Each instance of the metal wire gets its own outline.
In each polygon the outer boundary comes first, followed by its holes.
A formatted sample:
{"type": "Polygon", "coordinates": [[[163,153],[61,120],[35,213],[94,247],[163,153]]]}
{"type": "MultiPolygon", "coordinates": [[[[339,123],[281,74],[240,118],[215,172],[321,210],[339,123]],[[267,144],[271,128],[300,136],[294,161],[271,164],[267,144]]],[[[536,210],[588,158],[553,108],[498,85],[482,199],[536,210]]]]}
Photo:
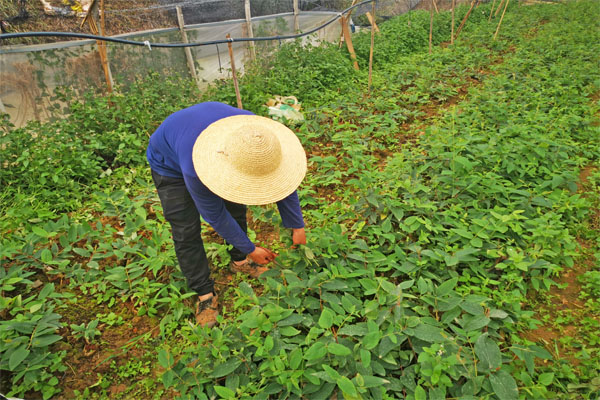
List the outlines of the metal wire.
{"type": "Polygon", "coordinates": [[[124,44],[160,48],[171,48],[194,47],[221,44],[231,42],[251,42],[293,39],[309,35],[327,26],[336,21],[349,11],[353,9],[369,3],[375,2],[378,0],[365,0],[340,12],[334,17],[320,26],[299,34],[285,35],[265,37],[243,38],[235,38],[203,42],[183,43],[154,43],[146,41],[143,42],[91,34],[67,32],[26,32],[18,33],[0,34],[0,40],[5,40],[24,37],[70,37],[99,40],[124,44]]]}

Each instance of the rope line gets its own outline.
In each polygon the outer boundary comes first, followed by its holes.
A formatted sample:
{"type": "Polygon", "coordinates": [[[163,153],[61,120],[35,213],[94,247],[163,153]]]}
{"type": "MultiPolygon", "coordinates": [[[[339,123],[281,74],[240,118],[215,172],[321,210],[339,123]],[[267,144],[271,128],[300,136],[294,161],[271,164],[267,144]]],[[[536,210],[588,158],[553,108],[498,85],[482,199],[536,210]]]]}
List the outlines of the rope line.
{"type": "Polygon", "coordinates": [[[124,44],[140,46],[145,46],[149,48],[171,48],[194,47],[223,44],[223,43],[244,42],[250,42],[294,39],[309,35],[327,26],[336,21],[344,14],[353,9],[366,4],[378,1],[379,0],[366,0],[345,9],[332,18],[321,25],[308,31],[297,34],[272,36],[268,37],[240,38],[234,38],[202,42],[182,43],[154,43],[147,41],[136,41],[111,37],[83,33],[63,32],[28,32],[0,34],[0,40],[6,40],[15,38],[30,37],[69,37],[99,40],[124,44]]]}

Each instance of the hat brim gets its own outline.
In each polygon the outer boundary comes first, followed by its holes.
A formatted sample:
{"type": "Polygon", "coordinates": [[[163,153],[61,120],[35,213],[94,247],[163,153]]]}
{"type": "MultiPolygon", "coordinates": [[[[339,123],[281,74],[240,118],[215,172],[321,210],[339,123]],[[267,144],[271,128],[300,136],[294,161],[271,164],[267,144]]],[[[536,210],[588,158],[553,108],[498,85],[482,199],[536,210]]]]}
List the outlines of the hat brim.
{"type": "Polygon", "coordinates": [[[226,200],[236,203],[250,205],[261,205],[273,203],[283,199],[295,191],[305,176],[307,168],[306,154],[297,136],[283,124],[264,117],[253,115],[237,115],[218,120],[207,127],[199,136],[195,142],[192,155],[194,168],[199,178],[213,193],[226,200]],[[275,134],[281,146],[281,163],[277,168],[267,174],[257,175],[245,171],[241,171],[233,166],[227,155],[232,149],[226,148],[232,144],[228,139],[231,134],[240,130],[249,125],[258,126],[275,134]]]}

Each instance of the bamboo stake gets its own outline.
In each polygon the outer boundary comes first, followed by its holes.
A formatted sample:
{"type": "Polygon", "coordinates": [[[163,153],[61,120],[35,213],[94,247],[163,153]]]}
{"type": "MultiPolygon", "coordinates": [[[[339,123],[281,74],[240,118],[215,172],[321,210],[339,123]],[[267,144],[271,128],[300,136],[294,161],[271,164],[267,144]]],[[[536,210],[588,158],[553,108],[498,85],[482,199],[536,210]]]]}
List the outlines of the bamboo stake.
{"type": "Polygon", "coordinates": [[[357,61],[357,57],[353,47],[351,36],[348,24],[346,17],[342,16],[340,20],[342,25],[342,32],[344,37],[344,41],[345,41],[353,63],[354,69],[359,70],[359,67],[357,61]]]}
{"type": "Polygon", "coordinates": [[[457,30],[456,37],[457,39],[459,35],[466,22],[474,7],[476,2],[476,0],[472,0],[470,8],[462,21],[458,29],[457,30]]]}
{"type": "MultiPolygon", "coordinates": [[[[380,31],[376,23],[374,16],[375,15],[370,12],[367,12],[366,15],[369,22],[374,28],[376,32],[380,32],[380,31]]],[[[375,4],[374,2],[371,4],[375,4]]]]}
{"type": "MultiPolygon", "coordinates": [[[[433,21],[433,6],[432,8],[430,4],[430,21],[429,40],[429,54],[433,53],[432,52],[432,39],[433,21]]],[[[434,0],[431,0],[431,3],[434,3],[434,0]]]]}
{"type": "Polygon", "coordinates": [[[435,9],[437,15],[438,13],[439,15],[439,11],[435,0],[433,0],[433,5],[435,9]]]}
{"type": "Polygon", "coordinates": [[[227,34],[226,37],[228,40],[228,48],[229,52],[232,71],[232,74],[236,96],[238,108],[241,109],[243,108],[242,105],[241,97],[238,84],[235,65],[232,43],[230,34],[227,34]]]}
{"type": "Polygon", "coordinates": [[[499,32],[501,24],[503,20],[503,18],[505,14],[509,1],[510,0],[506,0],[506,3],[502,14],[496,30],[495,34],[493,38],[493,40],[496,40],[496,38],[499,32]]]}
{"type": "Polygon", "coordinates": [[[494,14],[494,17],[497,17],[500,10],[504,4],[504,0],[501,0],[494,14]]]}
{"type": "Polygon", "coordinates": [[[455,0],[452,0],[452,13],[451,32],[451,44],[455,43],[454,42],[454,36],[455,18],[455,0]]]}
{"type": "MultiPolygon", "coordinates": [[[[245,14],[248,36],[249,38],[253,38],[253,31],[251,19],[250,0],[245,0],[245,14]]],[[[248,44],[251,58],[253,61],[256,60],[256,54],[255,45],[253,41],[249,41],[248,44]]]]}
{"type": "MultiPolygon", "coordinates": [[[[101,42],[104,56],[104,65],[107,67],[102,69],[105,69],[105,78],[109,84],[109,92],[111,92],[113,87],[114,87],[114,83],[110,66],[108,59],[107,48],[107,43],[103,41],[101,42]]],[[[100,7],[100,33],[103,37],[105,34],[105,13],[104,0],[101,0],[100,7]]]]}
{"type": "Polygon", "coordinates": [[[372,69],[373,61],[374,45],[375,27],[376,29],[375,18],[375,2],[372,2],[372,15],[373,19],[371,25],[371,38],[370,49],[369,60],[368,83],[368,90],[371,91],[372,87],[372,69]]]}
{"type": "MultiPolygon", "coordinates": [[[[341,50],[342,43],[344,39],[344,32],[342,28],[342,31],[340,35],[339,46],[338,46],[341,50]]],[[[353,9],[349,11],[345,17],[349,20],[354,10],[355,9],[353,9]]],[[[351,7],[355,5],[358,1],[359,0],[353,0],[351,4],[351,7]]],[[[341,17],[344,18],[344,16],[341,17]]]]}
{"type": "Polygon", "coordinates": [[[294,31],[295,33],[299,33],[300,31],[299,24],[299,20],[298,16],[299,12],[298,0],[293,0],[294,23],[294,31]]]}
{"type": "Polygon", "coordinates": [[[488,22],[492,20],[491,19],[493,13],[495,2],[497,0],[493,0],[492,6],[491,7],[489,16],[488,21],[488,22]]]}
{"type": "MultiPolygon", "coordinates": [[[[91,5],[86,15],[82,21],[80,27],[82,27],[88,21],[92,34],[97,35],[100,33],[104,36],[104,0],[100,0],[100,8],[102,9],[100,25],[102,31],[101,33],[96,22],[98,15],[98,1],[94,0],[91,5]]],[[[107,84],[107,90],[110,94],[114,86],[114,83],[108,59],[106,43],[98,39],[96,42],[102,66],[107,84]]]]}
{"type": "MultiPolygon", "coordinates": [[[[195,64],[191,51],[190,47],[184,47],[184,51],[186,58],[188,67],[190,74],[194,80],[199,90],[201,90],[200,84],[198,80],[195,64]]],[[[179,28],[181,33],[182,37],[184,43],[189,43],[188,39],[187,34],[184,28],[184,20],[181,8],[180,6],[177,6],[176,9],[179,28]]]]}

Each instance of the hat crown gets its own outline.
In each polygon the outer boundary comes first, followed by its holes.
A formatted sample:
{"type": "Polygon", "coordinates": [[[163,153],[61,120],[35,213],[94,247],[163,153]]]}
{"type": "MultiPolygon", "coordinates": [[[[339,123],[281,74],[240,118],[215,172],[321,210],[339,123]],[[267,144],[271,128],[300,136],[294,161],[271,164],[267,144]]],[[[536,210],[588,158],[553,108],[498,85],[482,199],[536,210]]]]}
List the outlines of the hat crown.
{"type": "Polygon", "coordinates": [[[268,174],[276,170],[282,162],[282,152],[281,145],[275,133],[267,129],[263,126],[255,125],[250,125],[242,128],[233,133],[227,140],[227,152],[230,157],[232,165],[239,171],[250,175],[259,176],[268,174]]]}

